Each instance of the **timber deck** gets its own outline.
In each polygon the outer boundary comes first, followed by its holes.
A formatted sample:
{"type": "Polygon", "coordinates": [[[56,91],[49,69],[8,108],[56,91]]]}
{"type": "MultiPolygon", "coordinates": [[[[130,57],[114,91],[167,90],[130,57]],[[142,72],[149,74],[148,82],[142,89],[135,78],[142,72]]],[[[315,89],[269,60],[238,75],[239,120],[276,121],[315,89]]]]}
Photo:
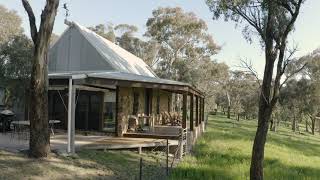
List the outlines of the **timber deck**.
{"type": "MultiPolygon", "coordinates": [[[[122,137],[124,138],[116,137],[107,137],[103,139],[96,141],[86,145],[82,146],[82,148],[87,149],[101,149],[106,150],[111,149],[109,150],[116,149],[133,149],[137,148],[154,147],[160,147],[167,146],[167,144],[166,140],[162,139],[142,138],[134,138],[122,137]]],[[[176,140],[169,140],[169,145],[172,146],[176,146],[178,145],[178,141],[176,140]]]]}

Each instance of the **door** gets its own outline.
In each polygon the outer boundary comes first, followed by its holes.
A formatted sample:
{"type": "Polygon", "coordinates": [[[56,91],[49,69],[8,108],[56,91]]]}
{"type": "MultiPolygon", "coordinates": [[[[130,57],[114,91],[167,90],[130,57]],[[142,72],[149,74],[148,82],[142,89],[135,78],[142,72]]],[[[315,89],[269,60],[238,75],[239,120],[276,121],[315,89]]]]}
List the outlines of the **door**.
{"type": "Polygon", "coordinates": [[[93,130],[97,131],[101,130],[100,123],[101,121],[102,123],[102,92],[85,91],[81,90],[82,91],[77,91],[76,106],[76,124],[75,122],[76,129],[85,130],[93,130]]]}

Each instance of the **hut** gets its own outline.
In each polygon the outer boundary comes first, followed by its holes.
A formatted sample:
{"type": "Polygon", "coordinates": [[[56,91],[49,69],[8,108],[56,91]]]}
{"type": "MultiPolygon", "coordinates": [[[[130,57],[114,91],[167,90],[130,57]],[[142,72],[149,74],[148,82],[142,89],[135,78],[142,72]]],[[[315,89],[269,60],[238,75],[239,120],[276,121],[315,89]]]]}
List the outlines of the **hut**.
{"type": "Polygon", "coordinates": [[[197,88],[186,83],[159,78],[144,61],[117,45],[98,35],[92,31],[74,22],[68,22],[68,27],[60,37],[51,47],[49,51],[49,63],[48,67],[49,73],[49,118],[61,120],[60,128],[68,130],[68,151],[73,152],[75,130],[102,132],[116,136],[146,136],[155,137],[168,136],[177,134],[179,128],[186,129],[188,124],[191,132],[198,128],[204,118],[203,112],[204,106],[204,96],[197,88]],[[175,101],[179,96],[182,100],[182,109],[176,109],[175,101]]]}

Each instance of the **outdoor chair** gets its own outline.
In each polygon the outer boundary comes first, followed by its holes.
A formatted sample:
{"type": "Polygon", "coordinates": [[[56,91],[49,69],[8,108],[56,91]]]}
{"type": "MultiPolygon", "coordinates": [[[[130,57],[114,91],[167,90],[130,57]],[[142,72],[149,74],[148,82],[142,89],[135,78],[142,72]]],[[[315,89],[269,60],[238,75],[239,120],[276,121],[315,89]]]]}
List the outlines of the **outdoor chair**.
{"type": "Polygon", "coordinates": [[[138,118],[135,116],[130,116],[128,119],[128,132],[135,132],[137,130],[138,126],[138,118]]]}

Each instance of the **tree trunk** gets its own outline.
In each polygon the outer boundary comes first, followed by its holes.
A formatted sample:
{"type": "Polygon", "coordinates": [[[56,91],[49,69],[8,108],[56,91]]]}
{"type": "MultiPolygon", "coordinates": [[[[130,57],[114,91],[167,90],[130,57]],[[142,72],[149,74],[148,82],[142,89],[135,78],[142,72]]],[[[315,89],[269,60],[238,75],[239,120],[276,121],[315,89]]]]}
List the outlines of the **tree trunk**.
{"type": "Polygon", "coordinates": [[[306,126],[306,132],[309,132],[308,127],[308,122],[309,121],[305,120],[305,126],[306,124],[305,128],[306,126]]]}
{"type": "Polygon", "coordinates": [[[265,33],[269,36],[266,36],[265,57],[265,64],[264,73],[259,100],[258,123],[258,125],[253,145],[251,162],[250,171],[250,180],[263,180],[263,173],[264,151],[268,130],[269,128],[269,121],[271,117],[273,107],[276,105],[277,99],[272,99],[271,103],[270,101],[272,83],[272,79],[274,66],[277,54],[273,48],[273,40],[271,36],[273,27],[272,17],[269,13],[267,28],[265,33]]]}
{"type": "Polygon", "coordinates": [[[313,116],[311,119],[311,129],[313,136],[315,133],[315,119],[313,116]]]}
{"type": "Polygon", "coordinates": [[[318,119],[318,127],[319,129],[318,130],[320,135],[320,119],[318,119]]]}
{"type": "Polygon", "coordinates": [[[263,179],[263,171],[264,151],[267,134],[269,128],[268,124],[271,116],[272,110],[266,103],[260,103],[260,108],[258,118],[258,126],[253,146],[251,162],[250,173],[250,179],[253,180],[258,180],[263,179]]]}
{"type": "Polygon", "coordinates": [[[274,121],[273,118],[271,118],[270,123],[270,131],[273,131],[274,130],[274,126],[273,128],[274,125],[274,121]]]}
{"type": "Polygon", "coordinates": [[[293,114],[292,125],[292,129],[294,133],[296,130],[296,117],[294,113],[293,114]]]}
{"type": "Polygon", "coordinates": [[[228,102],[226,103],[228,103],[227,112],[227,118],[230,119],[231,117],[231,111],[230,113],[231,109],[231,102],[230,97],[228,92],[227,90],[227,94],[226,92],[228,102]]]}
{"type": "Polygon", "coordinates": [[[237,114],[237,119],[238,123],[240,120],[240,116],[241,115],[237,114]]]}
{"type": "Polygon", "coordinates": [[[48,0],[43,11],[42,10],[40,27],[38,33],[35,21],[35,17],[32,8],[27,0],[22,0],[23,5],[29,16],[30,28],[31,36],[34,43],[34,59],[32,68],[30,88],[30,99],[33,99],[30,102],[30,125],[29,156],[37,158],[47,157],[50,152],[50,135],[48,117],[48,74],[47,67],[48,62],[47,55],[54,22],[57,10],[59,4],[59,0],[48,0]]]}

